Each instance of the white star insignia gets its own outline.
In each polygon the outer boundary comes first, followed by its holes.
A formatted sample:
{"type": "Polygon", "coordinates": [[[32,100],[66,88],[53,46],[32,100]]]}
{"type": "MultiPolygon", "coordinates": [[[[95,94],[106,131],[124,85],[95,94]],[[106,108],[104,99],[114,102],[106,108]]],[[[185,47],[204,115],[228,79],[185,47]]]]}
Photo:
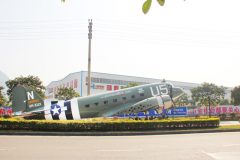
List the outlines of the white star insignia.
{"type": "Polygon", "coordinates": [[[59,112],[59,108],[56,107],[58,106],[54,106],[54,109],[52,109],[53,113],[53,115],[57,114],[58,116],[59,112]]]}

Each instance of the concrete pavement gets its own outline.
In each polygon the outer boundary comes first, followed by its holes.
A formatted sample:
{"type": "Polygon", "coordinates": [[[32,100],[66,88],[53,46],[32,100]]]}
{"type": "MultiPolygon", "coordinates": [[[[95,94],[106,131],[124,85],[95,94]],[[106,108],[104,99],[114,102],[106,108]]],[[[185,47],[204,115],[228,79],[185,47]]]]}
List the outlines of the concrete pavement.
{"type": "Polygon", "coordinates": [[[67,136],[0,136],[0,159],[3,160],[47,160],[64,160],[68,159],[75,160],[97,160],[120,160],[127,159],[150,160],[154,159],[171,160],[230,160],[239,160],[240,154],[240,132],[235,132],[233,133],[215,133],[193,134],[156,135],[146,136],[67,136]]]}

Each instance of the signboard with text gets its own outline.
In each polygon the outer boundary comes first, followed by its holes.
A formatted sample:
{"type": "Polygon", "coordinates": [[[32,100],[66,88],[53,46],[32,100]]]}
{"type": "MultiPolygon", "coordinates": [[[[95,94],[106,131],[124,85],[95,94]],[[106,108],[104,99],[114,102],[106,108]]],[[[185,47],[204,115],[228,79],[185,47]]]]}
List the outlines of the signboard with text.
{"type": "MultiPolygon", "coordinates": [[[[240,113],[240,106],[226,105],[221,105],[223,106],[210,107],[210,113],[213,115],[226,114],[236,113],[240,113]]],[[[209,112],[209,111],[208,107],[202,106],[204,107],[200,107],[193,109],[192,109],[188,111],[188,115],[207,115],[209,112]]]]}
{"type": "Polygon", "coordinates": [[[0,107],[0,116],[2,116],[6,115],[11,116],[12,114],[12,108],[10,107],[0,107]]]}
{"type": "Polygon", "coordinates": [[[173,109],[169,109],[166,113],[166,115],[171,116],[186,116],[187,114],[187,107],[177,107],[173,109]]]}

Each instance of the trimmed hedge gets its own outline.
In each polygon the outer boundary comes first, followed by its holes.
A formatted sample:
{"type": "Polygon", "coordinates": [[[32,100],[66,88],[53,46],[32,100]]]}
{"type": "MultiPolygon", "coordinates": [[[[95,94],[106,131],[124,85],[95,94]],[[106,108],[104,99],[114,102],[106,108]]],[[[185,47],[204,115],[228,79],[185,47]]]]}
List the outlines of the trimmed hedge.
{"type": "Polygon", "coordinates": [[[29,120],[7,119],[0,119],[0,130],[20,130],[43,131],[76,131],[80,132],[85,131],[131,131],[154,130],[166,130],[185,129],[208,128],[214,128],[219,127],[219,118],[206,118],[204,119],[186,119],[182,120],[178,119],[172,120],[138,120],[140,121],[132,120],[125,120],[105,121],[72,121],[68,120],[64,121],[60,120],[59,121],[37,120],[29,120]]]}

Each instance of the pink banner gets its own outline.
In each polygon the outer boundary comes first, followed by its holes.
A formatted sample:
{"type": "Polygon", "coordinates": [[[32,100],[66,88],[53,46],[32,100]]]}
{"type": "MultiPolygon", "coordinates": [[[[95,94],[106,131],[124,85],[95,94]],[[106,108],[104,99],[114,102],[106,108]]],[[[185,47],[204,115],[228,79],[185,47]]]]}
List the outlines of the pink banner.
{"type": "MultiPolygon", "coordinates": [[[[212,115],[224,114],[239,113],[240,113],[240,106],[224,105],[223,106],[219,106],[213,107],[210,108],[211,111],[210,111],[212,115]]],[[[189,109],[188,111],[188,115],[204,115],[208,114],[209,110],[208,112],[208,107],[202,106],[203,107],[199,107],[194,109],[189,109]]]]}

